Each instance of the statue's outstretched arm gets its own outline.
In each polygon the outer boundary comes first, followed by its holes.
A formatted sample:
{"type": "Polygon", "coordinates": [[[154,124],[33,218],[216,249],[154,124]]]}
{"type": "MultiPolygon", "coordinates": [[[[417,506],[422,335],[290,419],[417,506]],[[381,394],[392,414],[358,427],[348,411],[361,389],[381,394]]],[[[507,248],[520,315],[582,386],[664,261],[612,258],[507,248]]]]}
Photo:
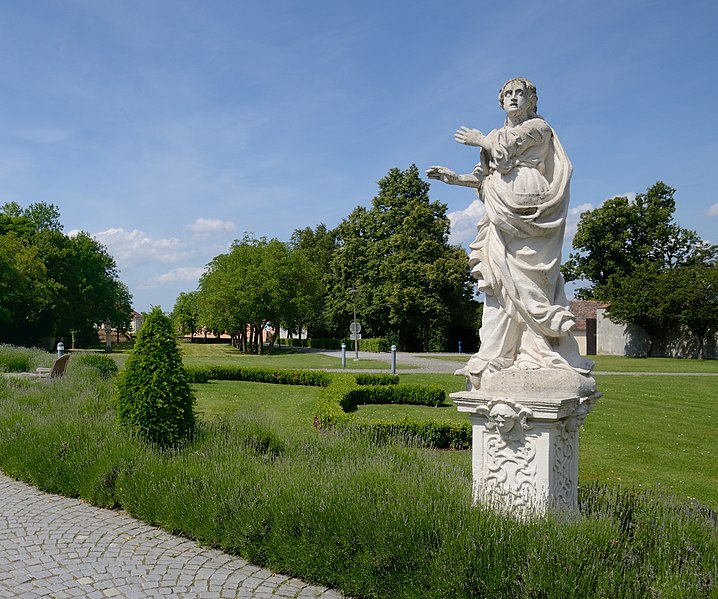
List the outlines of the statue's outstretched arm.
{"type": "Polygon", "coordinates": [[[426,176],[431,179],[436,179],[448,184],[474,188],[479,188],[483,179],[480,175],[480,170],[475,169],[471,174],[458,174],[446,167],[440,166],[433,166],[426,170],[426,176]]]}

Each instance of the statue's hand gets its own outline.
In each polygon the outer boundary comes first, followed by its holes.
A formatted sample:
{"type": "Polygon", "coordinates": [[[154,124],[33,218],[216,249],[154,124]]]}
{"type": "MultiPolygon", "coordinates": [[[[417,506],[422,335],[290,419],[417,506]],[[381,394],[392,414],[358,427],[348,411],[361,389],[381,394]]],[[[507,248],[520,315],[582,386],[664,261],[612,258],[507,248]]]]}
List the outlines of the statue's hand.
{"type": "Polygon", "coordinates": [[[426,170],[426,176],[431,179],[436,179],[448,184],[455,184],[458,182],[459,178],[457,174],[449,169],[445,167],[439,166],[433,166],[426,170]]]}
{"type": "Polygon", "coordinates": [[[459,143],[472,146],[480,146],[485,136],[478,129],[471,129],[463,126],[454,134],[454,139],[459,143]]]}

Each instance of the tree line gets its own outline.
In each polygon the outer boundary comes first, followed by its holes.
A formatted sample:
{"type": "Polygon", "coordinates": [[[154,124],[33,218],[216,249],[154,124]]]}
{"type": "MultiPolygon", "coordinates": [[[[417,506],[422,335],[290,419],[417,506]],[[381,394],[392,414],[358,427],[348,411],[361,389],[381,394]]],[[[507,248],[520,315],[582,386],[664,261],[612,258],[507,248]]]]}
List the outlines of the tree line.
{"type": "Polygon", "coordinates": [[[358,206],[335,228],[330,230],[324,224],[295,230],[288,242],[248,235],[234,242],[229,252],[216,257],[209,263],[196,291],[180,294],[174,307],[173,316],[180,332],[193,334],[200,329],[231,334],[233,344],[248,351],[262,352],[261,331],[271,326],[276,337],[281,327],[299,336],[304,329],[310,337],[345,338],[356,309],[363,336],[384,338],[404,349],[422,350],[455,348],[459,340],[468,349],[476,347],[480,305],[474,298],[465,251],[448,243],[450,223],[446,215],[447,205],[429,199],[429,184],[421,180],[417,167],[413,165],[406,170],[392,169],[378,182],[379,191],[369,208],[358,206]]]}
{"type": "Polygon", "coordinates": [[[75,345],[91,344],[97,340],[96,325],[109,321],[116,327],[127,328],[131,315],[131,296],[127,287],[119,278],[116,264],[105,248],[88,234],[83,232],[70,236],[63,233],[59,210],[54,204],[34,203],[25,208],[12,201],[0,207],[0,342],[31,346],[39,343],[42,338],[48,338],[55,342],[63,338],[75,345]]]}
{"type": "MultiPolygon", "coordinates": [[[[385,338],[405,350],[454,350],[461,340],[466,351],[477,348],[482,305],[475,299],[465,251],[448,243],[449,225],[445,205],[429,198],[429,183],[422,181],[415,164],[403,171],[394,167],[378,182],[379,190],[370,207],[358,206],[331,231],[324,224],[295,230],[288,242],[247,235],[233,244],[229,253],[213,258],[196,291],[180,294],[172,312],[179,332],[184,334],[204,330],[230,333],[233,344],[247,351],[262,352],[261,331],[271,325],[276,339],[280,327],[300,336],[304,329],[310,337],[346,338],[355,307],[364,336],[385,338]]],[[[615,322],[639,325],[648,333],[652,353],[654,342],[682,330],[696,337],[701,358],[707,338],[718,329],[718,246],[705,242],[694,232],[675,223],[675,189],[659,181],[634,199],[614,197],[598,208],[582,214],[571,253],[561,269],[567,281],[579,281],[578,298],[605,301],[609,318],[615,322]]]]}
{"type": "Polygon", "coordinates": [[[608,318],[617,323],[638,325],[645,330],[649,338],[648,354],[652,355],[656,343],[682,331],[690,333],[697,341],[699,357],[703,357],[706,342],[710,334],[718,332],[718,246],[704,241],[696,232],[679,226],[674,219],[676,190],[659,181],[632,201],[625,197],[616,197],[608,200],[600,207],[582,214],[573,243],[574,251],[562,268],[567,281],[581,281],[585,286],[578,291],[578,297],[606,302],[608,318]]]}

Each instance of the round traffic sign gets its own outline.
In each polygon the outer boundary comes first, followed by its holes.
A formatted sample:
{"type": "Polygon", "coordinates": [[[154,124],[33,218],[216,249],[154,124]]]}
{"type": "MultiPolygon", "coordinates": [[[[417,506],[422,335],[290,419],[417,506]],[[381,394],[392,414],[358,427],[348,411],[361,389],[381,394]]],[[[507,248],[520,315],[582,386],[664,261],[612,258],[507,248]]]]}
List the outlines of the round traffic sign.
{"type": "Polygon", "coordinates": [[[351,333],[354,334],[360,333],[362,329],[361,324],[357,322],[352,322],[349,328],[351,333]]]}

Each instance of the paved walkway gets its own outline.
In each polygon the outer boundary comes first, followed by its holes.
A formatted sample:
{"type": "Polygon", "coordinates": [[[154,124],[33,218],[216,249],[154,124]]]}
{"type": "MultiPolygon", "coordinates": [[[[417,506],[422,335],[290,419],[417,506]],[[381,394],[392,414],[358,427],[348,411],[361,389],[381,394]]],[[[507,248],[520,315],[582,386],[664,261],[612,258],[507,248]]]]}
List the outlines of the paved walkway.
{"type": "MultiPolygon", "coordinates": [[[[445,373],[452,374],[458,369],[462,367],[469,358],[471,354],[433,353],[430,358],[410,353],[397,352],[397,374],[422,373],[445,373]],[[452,359],[441,359],[442,356],[454,358],[452,359]]],[[[355,352],[346,350],[346,369],[325,369],[329,371],[341,372],[343,370],[377,373],[388,373],[387,369],[357,369],[353,367],[355,352]]],[[[391,361],[391,354],[387,352],[376,353],[359,351],[359,360],[371,360],[387,362],[389,365],[391,361]]],[[[341,351],[328,350],[319,352],[335,358],[341,359],[341,351]]]]}
{"type": "MultiPolygon", "coordinates": [[[[456,370],[462,368],[472,354],[444,353],[433,353],[428,356],[409,353],[397,352],[397,374],[424,373],[440,373],[453,374],[456,370]],[[401,368],[408,365],[412,368],[401,368]]],[[[633,372],[621,371],[604,371],[594,370],[591,374],[610,375],[643,376],[687,376],[718,377],[718,373],[705,372],[701,373],[693,372],[655,372],[637,371],[633,372]]],[[[354,369],[353,364],[354,352],[347,351],[346,369],[327,369],[325,370],[341,372],[342,370],[378,373],[386,373],[387,369],[354,369]]],[[[359,351],[360,360],[375,360],[390,363],[392,354],[384,352],[379,353],[359,351]]],[[[341,351],[321,351],[323,354],[341,359],[341,351]]]]}
{"type": "Polygon", "coordinates": [[[143,599],[165,597],[205,599],[224,598],[307,598],[337,599],[342,596],[336,592],[262,569],[234,556],[206,548],[137,521],[120,513],[91,506],[77,500],[47,494],[0,474],[0,597],[4,599],[19,597],[24,599],[43,598],[130,598],[143,599]]]}

